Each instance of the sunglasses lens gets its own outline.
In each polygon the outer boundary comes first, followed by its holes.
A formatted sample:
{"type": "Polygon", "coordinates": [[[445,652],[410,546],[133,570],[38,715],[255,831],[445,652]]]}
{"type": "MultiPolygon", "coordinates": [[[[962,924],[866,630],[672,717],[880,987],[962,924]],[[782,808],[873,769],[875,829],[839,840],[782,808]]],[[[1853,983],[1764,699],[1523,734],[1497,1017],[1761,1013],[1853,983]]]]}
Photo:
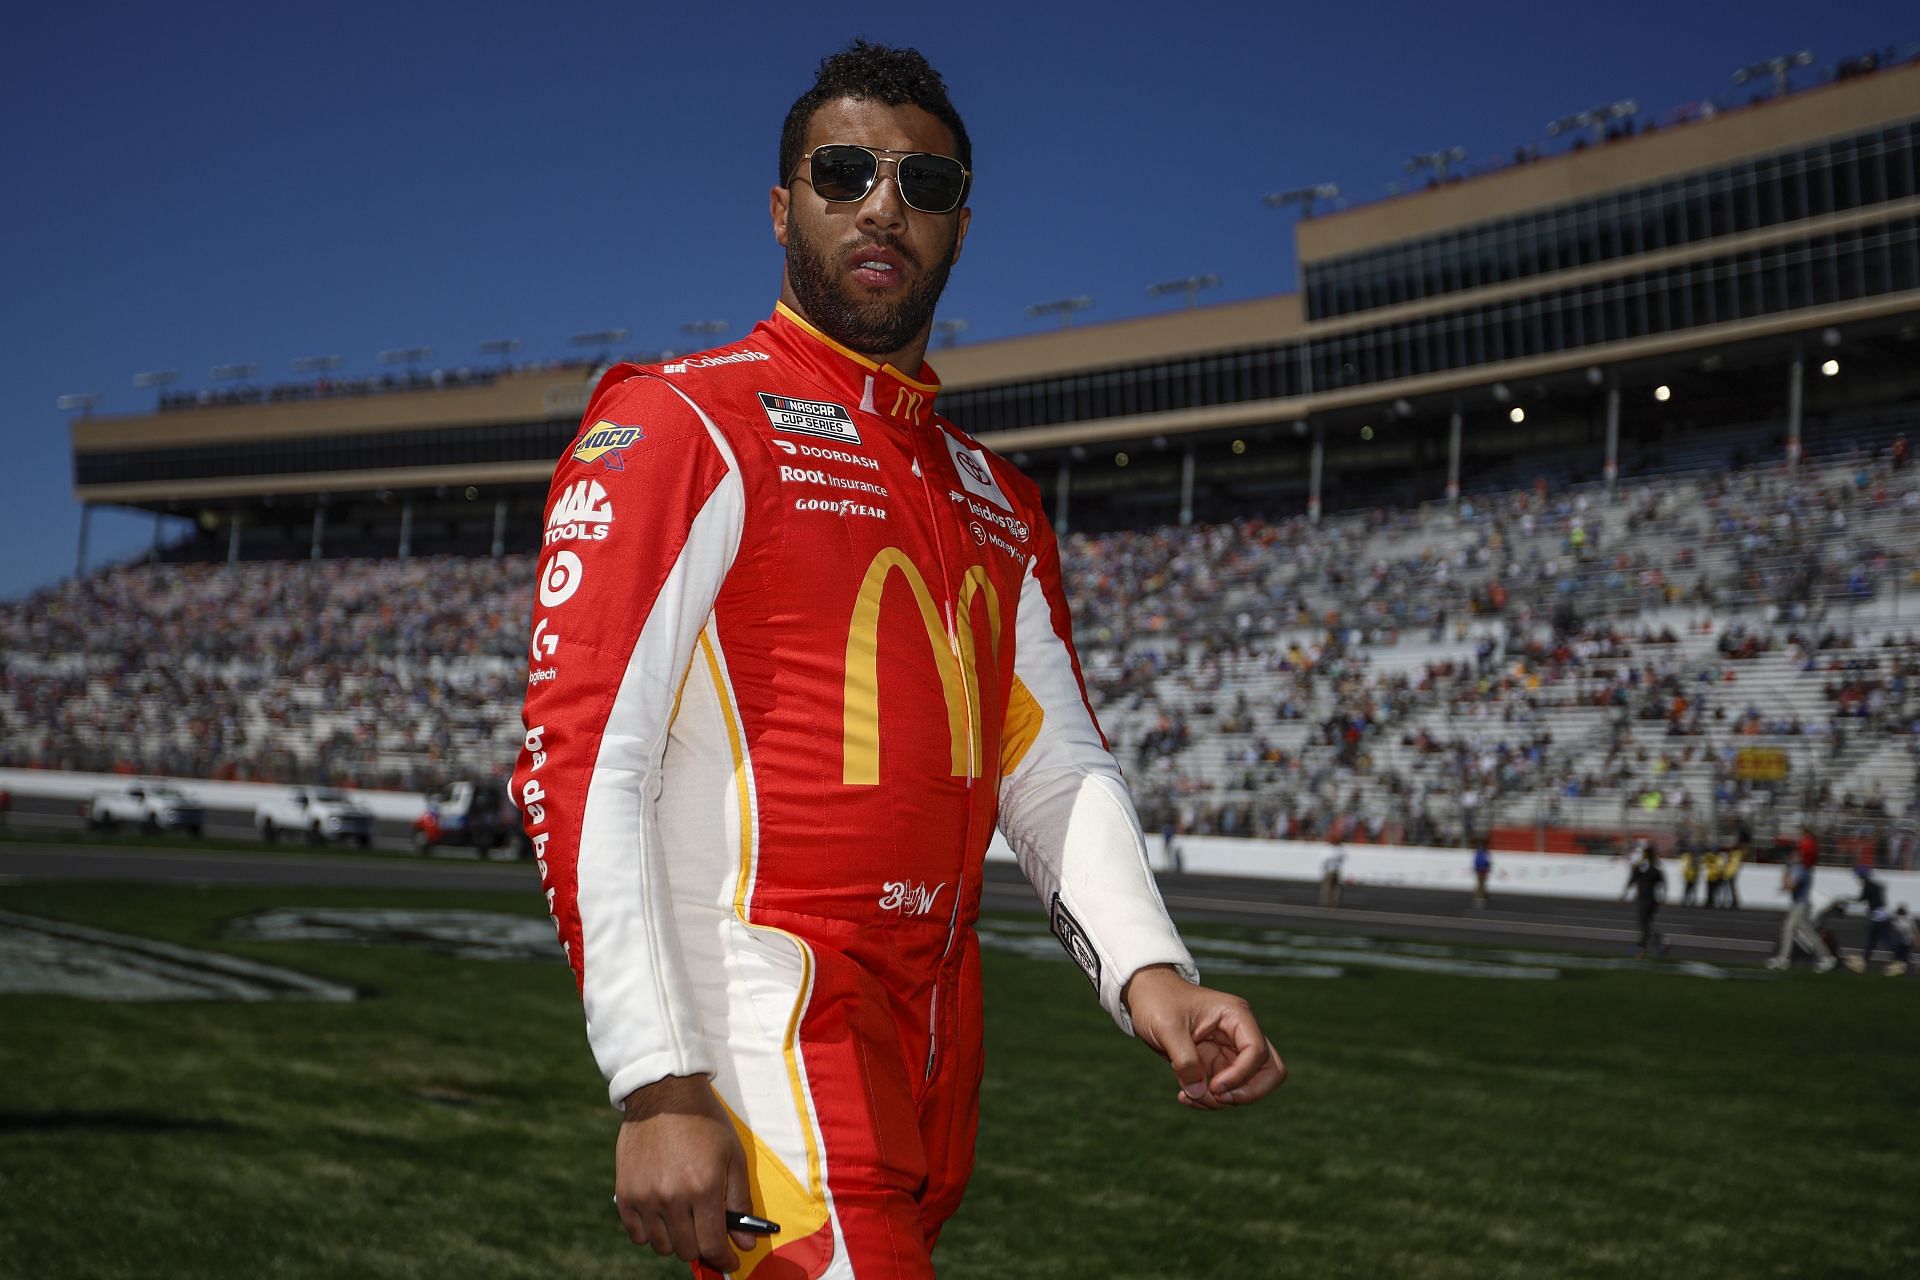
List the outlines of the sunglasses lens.
{"type": "Polygon", "coordinates": [[[923,212],[938,213],[950,212],[960,204],[965,188],[965,171],[956,159],[932,154],[915,154],[901,158],[898,170],[898,180],[903,197],[910,206],[923,212]]]}
{"type": "Polygon", "coordinates": [[[811,163],[811,182],[818,195],[829,201],[852,201],[862,199],[871,188],[877,169],[877,158],[871,153],[856,146],[828,145],[817,148],[813,153],[811,163]]]}

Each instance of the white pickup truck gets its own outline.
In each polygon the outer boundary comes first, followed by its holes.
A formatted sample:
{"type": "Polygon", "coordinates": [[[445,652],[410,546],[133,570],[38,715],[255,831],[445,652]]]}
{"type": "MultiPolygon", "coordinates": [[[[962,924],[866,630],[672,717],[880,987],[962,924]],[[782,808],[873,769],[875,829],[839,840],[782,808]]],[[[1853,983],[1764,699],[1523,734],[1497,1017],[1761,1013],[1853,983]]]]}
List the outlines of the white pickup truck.
{"type": "Polygon", "coordinates": [[[263,841],[274,842],[284,835],[305,839],[312,843],[350,842],[364,848],[370,845],[373,832],[372,813],[338,790],[298,788],[263,801],[255,810],[255,827],[263,841]]]}
{"type": "Polygon", "coordinates": [[[94,794],[87,808],[87,824],[94,829],[110,830],[123,824],[136,826],[148,832],[181,831],[197,836],[203,831],[204,815],[203,807],[172,786],[151,782],[136,782],[123,789],[94,794]]]}

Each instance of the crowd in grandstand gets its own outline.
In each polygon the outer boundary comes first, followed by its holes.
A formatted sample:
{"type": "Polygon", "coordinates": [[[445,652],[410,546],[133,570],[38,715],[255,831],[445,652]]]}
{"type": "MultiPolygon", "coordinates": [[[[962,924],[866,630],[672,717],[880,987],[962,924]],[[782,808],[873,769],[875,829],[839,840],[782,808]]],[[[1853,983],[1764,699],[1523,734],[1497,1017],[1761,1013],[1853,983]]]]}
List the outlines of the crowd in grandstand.
{"type": "MultiPolygon", "coordinates": [[[[1678,834],[1823,816],[1864,828],[1891,848],[1914,816],[1914,744],[1920,743],[1920,642],[1902,622],[1898,596],[1920,582],[1920,497],[1901,437],[1882,450],[1789,471],[1777,465],[1556,494],[1535,487],[1420,508],[1066,537],[1062,555],[1091,693],[1155,830],[1441,843],[1499,826],[1659,825],[1678,834]]],[[[0,606],[0,765],[419,789],[502,773],[517,742],[533,559],[509,557],[125,565],[0,606]]]]}

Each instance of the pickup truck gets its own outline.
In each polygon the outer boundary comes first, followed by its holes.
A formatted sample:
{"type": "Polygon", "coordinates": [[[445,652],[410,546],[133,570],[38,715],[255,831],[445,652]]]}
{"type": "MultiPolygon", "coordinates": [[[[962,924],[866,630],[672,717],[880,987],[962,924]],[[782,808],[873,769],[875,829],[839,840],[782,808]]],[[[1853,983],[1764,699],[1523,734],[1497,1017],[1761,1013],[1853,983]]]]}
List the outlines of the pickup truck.
{"type": "Polygon", "coordinates": [[[424,854],[439,846],[468,846],[488,853],[512,841],[519,830],[517,822],[510,825],[506,819],[505,791],[500,785],[488,782],[457,781],[429,797],[424,811],[413,823],[412,842],[415,851],[424,854]]]}
{"type": "Polygon", "coordinates": [[[156,782],[136,782],[122,789],[98,793],[91,797],[86,814],[89,827],[99,830],[111,830],[123,824],[137,826],[146,832],[179,831],[199,837],[204,827],[204,808],[175,787],[156,782]]]}
{"type": "Polygon", "coordinates": [[[373,833],[372,813],[338,790],[298,788],[264,801],[256,808],[255,825],[261,838],[270,843],[285,835],[318,844],[331,841],[352,843],[364,848],[370,845],[373,833]]]}

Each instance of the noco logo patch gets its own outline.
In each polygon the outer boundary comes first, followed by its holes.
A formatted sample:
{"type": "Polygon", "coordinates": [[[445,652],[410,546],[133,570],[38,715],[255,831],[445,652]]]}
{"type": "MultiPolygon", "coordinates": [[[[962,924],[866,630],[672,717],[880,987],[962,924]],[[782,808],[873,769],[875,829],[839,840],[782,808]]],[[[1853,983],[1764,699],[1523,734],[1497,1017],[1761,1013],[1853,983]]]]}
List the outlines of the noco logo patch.
{"type": "Polygon", "coordinates": [[[1100,958],[1080,923],[1065,906],[1056,891],[1050,899],[1050,922],[1052,931],[1070,957],[1084,972],[1096,989],[1100,987],[1101,973],[1100,958]]]}
{"type": "Polygon", "coordinates": [[[805,400],[759,391],[758,397],[764,408],[771,425],[778,429],[808,434],[854,444],[862,443],[848,408],[836,403],[805,400]]]}
{"type": "Polygon", "coordinates": [[[583,463],[590,463],[605,458],[607,468],[614,470],[622,469],[619,459],[620,452],[644,437],[640,427],[622,426],[602,419],[580,441],[571,454],[572,458],[583,463]]]}

